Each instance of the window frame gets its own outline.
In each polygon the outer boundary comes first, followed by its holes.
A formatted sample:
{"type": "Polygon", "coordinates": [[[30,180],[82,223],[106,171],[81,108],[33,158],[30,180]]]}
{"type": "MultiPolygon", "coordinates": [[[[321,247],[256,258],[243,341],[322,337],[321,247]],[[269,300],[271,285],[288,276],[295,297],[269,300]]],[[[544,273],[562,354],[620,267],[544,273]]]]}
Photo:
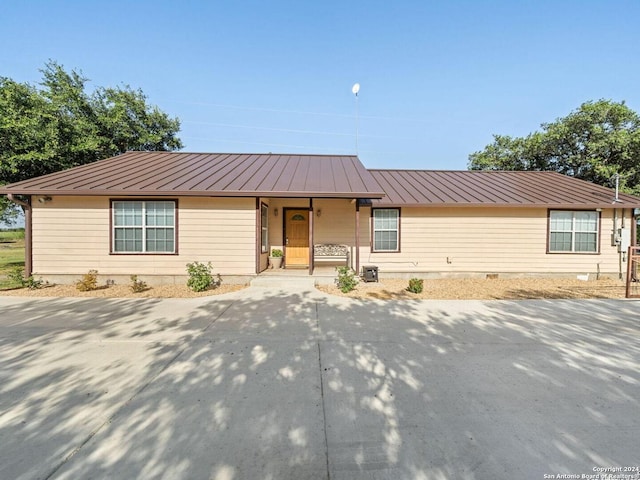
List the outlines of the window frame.
{"type": "MultiPolygon", "coordinates": [[[[151,255],[170,256],[174,256],[179,254],[178,230],[179,218],[179,208],[178,199],[174,198],[110,198],[110,213],[109,218],[110,226],[109,255],[143,255],[147,256],[151,255]],[[146,211],[146,203],[155,202],[170,202],[174,204],[174,224],[173,226],[174,248],[172,252],[149,252],[144,250],[146,247],[145,241],[146,237],[145,233],[148,226],[144,225],[140,226],[143,231],[143,251],[116,251],[115,246],[115,232],[116,228],[115,221],[115,211],[114,202],[143,202],[143,212],[146,211]]],[[[146,218],[143,213],[143,219],[146,218]]]]}
{"type": "Polygon", "coordinates": [[[548,209],[547,214],[547,228],[546,253],[554,255],[558,254],[579,255],[599,255],[601,251],[602,214],[601,209],[548,209]],[[553,233],[551,229],[551,220],[552,212],[572,212],[571,245],[571,250],[566,251],[558,250],[551,250],[551,234],[553,233]],[[589,212],[597,214],[596,223],[596,232],[576,232],[575,221],[575,214],[582,212],[589,212]],[[596,251],[575,251],[575,237],[576,233],[596,233],[596,251]]]}
{"type": "Polygon", "coordinates": [[[269,253],[269,234],[268,230],[269,218],[269,206],[263,202],[261,202],[260,209],[260,231],[261,253],[264,254],[269,253]]]}
{"type": "Polygon", "coordinates": [[[371,208],[371,227],[370,231],[371,245],[371,253],[401,253],[401,220],[402,216],[401,212],[401,208],[397,207],[381,207],[379,208],[371,208]],[[397,232],[397,249],[393,250],[388,250],[376,249],[375,236],[376,231],[393,231],[391,230],[377,230],[375,227],[375,212],[383,210],[392,210],[397,211],[397,227],[395,231],[397,232]]]}

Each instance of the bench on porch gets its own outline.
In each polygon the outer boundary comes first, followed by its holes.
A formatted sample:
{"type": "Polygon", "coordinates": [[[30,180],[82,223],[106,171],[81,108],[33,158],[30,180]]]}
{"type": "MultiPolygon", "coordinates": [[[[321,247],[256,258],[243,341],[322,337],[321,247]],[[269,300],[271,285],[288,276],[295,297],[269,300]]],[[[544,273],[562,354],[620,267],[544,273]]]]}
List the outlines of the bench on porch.
{"type": "Polygon", "coordinates": [[[323,261],[331,261],[333,262],[344,261],[346,266],[349,266],[349,257],[350,249],[347,245],[337,244],[314,244],[314,262],[323,261]]]}

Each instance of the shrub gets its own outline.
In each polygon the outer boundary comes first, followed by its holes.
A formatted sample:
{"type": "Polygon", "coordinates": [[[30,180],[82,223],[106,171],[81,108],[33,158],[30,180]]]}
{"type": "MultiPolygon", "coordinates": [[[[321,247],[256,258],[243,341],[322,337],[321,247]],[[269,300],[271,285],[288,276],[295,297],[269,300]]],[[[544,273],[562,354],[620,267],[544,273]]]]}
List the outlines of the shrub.
{"type": "Polygon", "coordinates": [[[336,280],[336,283],[338,287],[343,293],[347,293],[355,289],[358,282],[354,271],[350,267],[346,266],[340,267],[335,267],[338,272],[338,276],[336,280]]]}
{"type": "Polygon", "coordinates": [[[188,287],[195,292],[202,292],[212,287],[216,288],[221,282],[219,275],[215,279],[212,273],[212,266],[210,262],[204,264],[196,261],[192,263],[187,263],[187,271],[189,278],[187,282],[188,287]]]}
{"type": "Polygon", "coordinates": [[[24,288],[28,288],[32,290],[41,288],[44,282],[41,280],[36,280],[32,275],[26,278],[24,276],[24,269],[21,267],[17,267],[12,269],[8,275],[9,280],[14,284],[20,287],[24,288]]]}
{"type": "Polygon", "coordinates": [[[30,276],[23,280],[23,286],[26,287],[31,290],[42,288],[42,287],[44,283],[41,279],[36,280],[33,275],[30,276]]]}
{"type": "Polygon", "coordinates": [[[131,283],[130,287],[132,292],[134,293],[138,293],[146,291],[148,287],[145,281],[139,280],[137,275],[131,275],[130,277],[131,283]]]}
{"type": "Polygon", "coordinates": [[[98,271],[93,269],[88,271],[88,273],[84,274],[82,278],[75,283],[76,289],[83,292],[88,291],[96,290],[98,288],[97,283],[98,271]]]}
{"type": "Polygon", "coordinates": [[[279,258],[277,257],[283,257],[284,252],[280,249],[272,249],[271,253],[271,257],[279,258]]]}
{"type": "Polygon", "coordinates": [[[409,279],[409,284],[407,288],[408,291],[417,294],[422,292],[423,290],[423,279],[413,278],[409,279]]]}
{"type": "Polygon", "coordinates": [[[24,269],[21,267],[14,267],[7,275],[8,279],[14,284],[19,286],[24,287],[23,282],[25,281],[24,274],[24,269]]]}

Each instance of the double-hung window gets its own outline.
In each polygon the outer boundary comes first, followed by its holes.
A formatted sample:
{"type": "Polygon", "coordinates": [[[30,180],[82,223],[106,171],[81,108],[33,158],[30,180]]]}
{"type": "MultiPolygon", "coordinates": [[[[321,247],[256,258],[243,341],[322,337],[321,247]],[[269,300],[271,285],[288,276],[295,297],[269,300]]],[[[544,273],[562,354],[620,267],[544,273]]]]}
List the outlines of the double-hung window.
{"type": "Polygon", "coordinates": [[[176,201],[140,201],[118,200],[112,202],[113,230],[112,252],[117,253],[152,253],[171,254],[176,252],[176,232],[175,225],[176,201]]]}
{"type": "Polygon", "coordinates": [[[599,224],[599,213],[595,211],[571,211],[551,210],[549,213],[549,252],[588,253],[597,253],[599,248],[598,244],[599,224]]]}
{"type": "Polygon", "coordinates": [[[400,248],[400,210],[395,208],[390,208],[386,209],[373,209],[373,252],[397,252],[400,248]]]}

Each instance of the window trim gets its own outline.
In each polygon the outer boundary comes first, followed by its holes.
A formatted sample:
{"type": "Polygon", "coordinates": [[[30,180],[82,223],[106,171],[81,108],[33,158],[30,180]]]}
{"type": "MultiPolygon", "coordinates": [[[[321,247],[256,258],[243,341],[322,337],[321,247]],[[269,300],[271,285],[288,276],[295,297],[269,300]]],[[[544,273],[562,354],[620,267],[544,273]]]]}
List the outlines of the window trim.
{"type": "Polygon", "coordinates": [[[260,250],[262,254],[269,253],[269,207],[266,203],[262,202],[260,204],[260,243],[261,247],[260,250]],[[263,243],[262,234],[265,231],[265,238],[263,243]],[[266,225],[264,225],[263,219],[266,219],[266,225]]]}
{"type": "Polygon", "coordinates": [[[370,243],[371,253],[401,253],[401,233],[402,215],[401,208],[397,207],[380,207],[371,209],[370,232],[370,243]],[[397,239],[397,250],[377,250],[375,247],[375,210],[395,210],[398,212],[397,239]]]}
{"type": "Polygon", "coordinates": [[[129,256],[133,255],[156,256],[174,256],[179,255],[179,203],[177,198],[110,198],[109,219],[109,255],[122,255],[129,256]],[[115,241],[114,202],[128,202],[174,202],[174,252],[119,252],[115,251],[115,241]]]}
{"type": "MultiPolygon", "coordinates": [[[[563,209],[547,209],[547,227],[546,250],[546,254],[555,255],[563,254],[568,255],[601,255],[601,243],[602,221],[602,212],[598,209],[563,209]],[[570,212],[574,213],[581,212],[592,212],[597,214],[596,248],[596,251],[589,252],[587,251],[577,251],[573,250],[569,251],[563,251],[551,250],[550,246],[551,236],[551,212],[570,212]]],[[[576,232],[572,229],[572,246],[575,242],[575,238],[574,236],[576,232]]],[[[574,224],[572,228],[576,228],[574,224]]]]}

